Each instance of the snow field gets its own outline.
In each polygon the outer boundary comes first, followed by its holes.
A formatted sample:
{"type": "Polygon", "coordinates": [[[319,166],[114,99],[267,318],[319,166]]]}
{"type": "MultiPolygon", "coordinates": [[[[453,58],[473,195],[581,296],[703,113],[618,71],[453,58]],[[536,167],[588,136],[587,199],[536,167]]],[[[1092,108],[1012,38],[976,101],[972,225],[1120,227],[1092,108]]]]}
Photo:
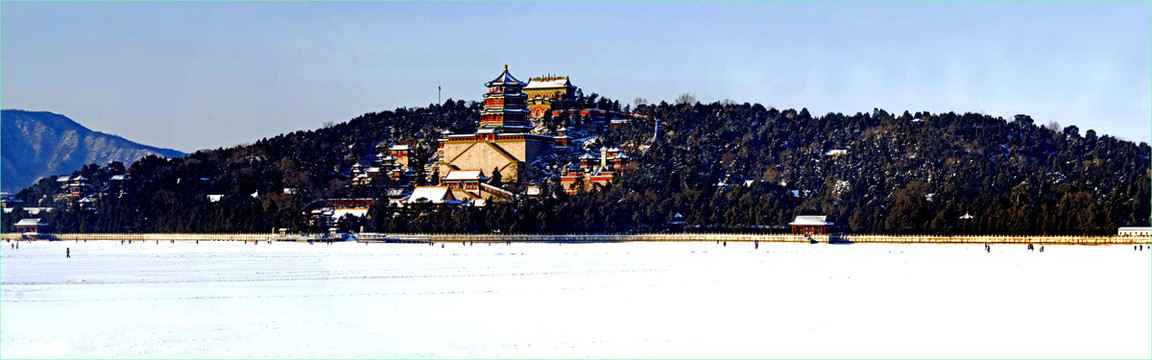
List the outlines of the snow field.
{"type": "Polygon", "coordinates": [[[89,358],[136,357],[159,358],[538,357],[691,358],[774,357],[1014,357],[1077,358],[1152,357],[1151,248],[1139,253],[1126,246],[1046,246],[1043,254],[1020,245],[993,245],[990,254],[980,245],[808,244],[735,242],[556,244],[388,244],[142,243],[92,242],[20,242],[21,249],[0,248],[0,357],[89,358]]]}

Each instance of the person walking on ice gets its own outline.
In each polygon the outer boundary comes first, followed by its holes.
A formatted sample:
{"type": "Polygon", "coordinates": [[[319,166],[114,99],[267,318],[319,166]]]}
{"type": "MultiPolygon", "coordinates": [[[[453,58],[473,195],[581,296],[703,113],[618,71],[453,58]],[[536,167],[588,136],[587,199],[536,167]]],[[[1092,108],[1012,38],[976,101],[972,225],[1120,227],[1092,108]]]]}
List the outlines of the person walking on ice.
{"type": "Polygon", "coordinates": [[[70,258],[70,248],[66,248],[66,258],[70,258]]]}

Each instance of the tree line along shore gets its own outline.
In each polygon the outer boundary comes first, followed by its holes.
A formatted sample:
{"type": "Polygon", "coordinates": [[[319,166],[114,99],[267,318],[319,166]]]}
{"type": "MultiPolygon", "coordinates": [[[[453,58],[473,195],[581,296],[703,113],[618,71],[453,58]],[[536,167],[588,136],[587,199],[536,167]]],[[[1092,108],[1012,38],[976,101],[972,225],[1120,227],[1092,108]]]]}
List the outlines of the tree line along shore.
{"type": "MultiPolygon", "coordinates": [[[[480,102],[448,101],[441,104],[370,113],[319,129],[284,134],[234,147],[200,151],[181,158],[146,157],[131,164],[87,165],[71,174],[46,178],[11,196],[12,209],[0,222],[0,229],[12,232],[18,219],[37,218],[59,233],[215,233],[260,232],[277,227],[303,232],[325,232],[330,226],[384,233],[657,233],[679,222],[682,227],[737,232],[742,229],[782,227],[798,215],[825,215],[839,233],[959,235],[981,234],[1105,236],[1115,234],[1119,227],[1149,227],[1152,147],[1072,126],[1038,123],[1024,113],[1009,119],[973,113],[888,112],[880,109],[852,114],[830,113],[823,115],[750,103],[681,101],[653,104],[643,101],[618,109],[634,119],[616,128],[584,115],[563,112],[541,118],[536,125],[548,134],[567,129],[577,152],[619,147],[632,161],[612,182],[598,189],[569,193],[561,184],[563,168],[572,157],[553,148],[514,181],[491,181],[491,186],[519,196],[513,201],[489,202],[482,206],[444,206],[414,201],[403,207],[393,206],[393,190],[402,197],[407,185],[385,177],[364,186],[352,174],[358,164],[372,164],[382,145],[406,146],[412,186],[439,186],[436,163],[442,133],[473,133],[484,109],[480,102]],[[361,216],[342,216],[337,224],[328,224],[311,217],[319,204],[342,199],[374,199],[361,216]],[[65,192],[73,183],[83,182],[100,194],[82,198],[65,192]]],[[[592,96],[575,98],[572,108],[617,111],[617,102],[592,96]]]]}

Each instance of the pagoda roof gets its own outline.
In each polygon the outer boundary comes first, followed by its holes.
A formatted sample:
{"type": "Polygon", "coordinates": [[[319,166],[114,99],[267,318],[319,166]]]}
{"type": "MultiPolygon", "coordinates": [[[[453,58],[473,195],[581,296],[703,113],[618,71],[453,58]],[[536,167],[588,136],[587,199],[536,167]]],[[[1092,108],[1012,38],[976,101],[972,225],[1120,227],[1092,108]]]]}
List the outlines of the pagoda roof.
{"type": "Polygon", "coordinates": [[[489,87],[496,86],[504,85],[523,86],[527,85],[527,84],[518,80],[511,75],[508,70],[505,64],[504,70],[498,77],[491,81],[484,84],[489,87]]]}
{"type": "Polygon", "coordinates": [[[486,108],[482,110],[482,114],[508,113],[520,113],[527,114],[531,112],[525,108],[510,108],[504,107],[502,108],[486,108]]]}
{"type": "Polygon", "coordinates": [[[527,95],[521,92],[514,93],[498,92],[491,92],[483,94],[483,98],[527,98],[527,95]]]}

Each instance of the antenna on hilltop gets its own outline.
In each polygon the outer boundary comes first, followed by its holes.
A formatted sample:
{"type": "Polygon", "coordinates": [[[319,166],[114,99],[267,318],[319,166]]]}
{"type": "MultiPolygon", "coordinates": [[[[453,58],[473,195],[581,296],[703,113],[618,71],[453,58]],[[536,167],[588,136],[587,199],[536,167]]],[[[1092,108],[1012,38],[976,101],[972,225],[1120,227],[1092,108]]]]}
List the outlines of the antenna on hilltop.
{"type": "Polygon", "coordinates": [[[441,86],[438,82],[437,90],[438,88],[438,99],[437,104],[442,104],[441,97],[441,86]]]}

